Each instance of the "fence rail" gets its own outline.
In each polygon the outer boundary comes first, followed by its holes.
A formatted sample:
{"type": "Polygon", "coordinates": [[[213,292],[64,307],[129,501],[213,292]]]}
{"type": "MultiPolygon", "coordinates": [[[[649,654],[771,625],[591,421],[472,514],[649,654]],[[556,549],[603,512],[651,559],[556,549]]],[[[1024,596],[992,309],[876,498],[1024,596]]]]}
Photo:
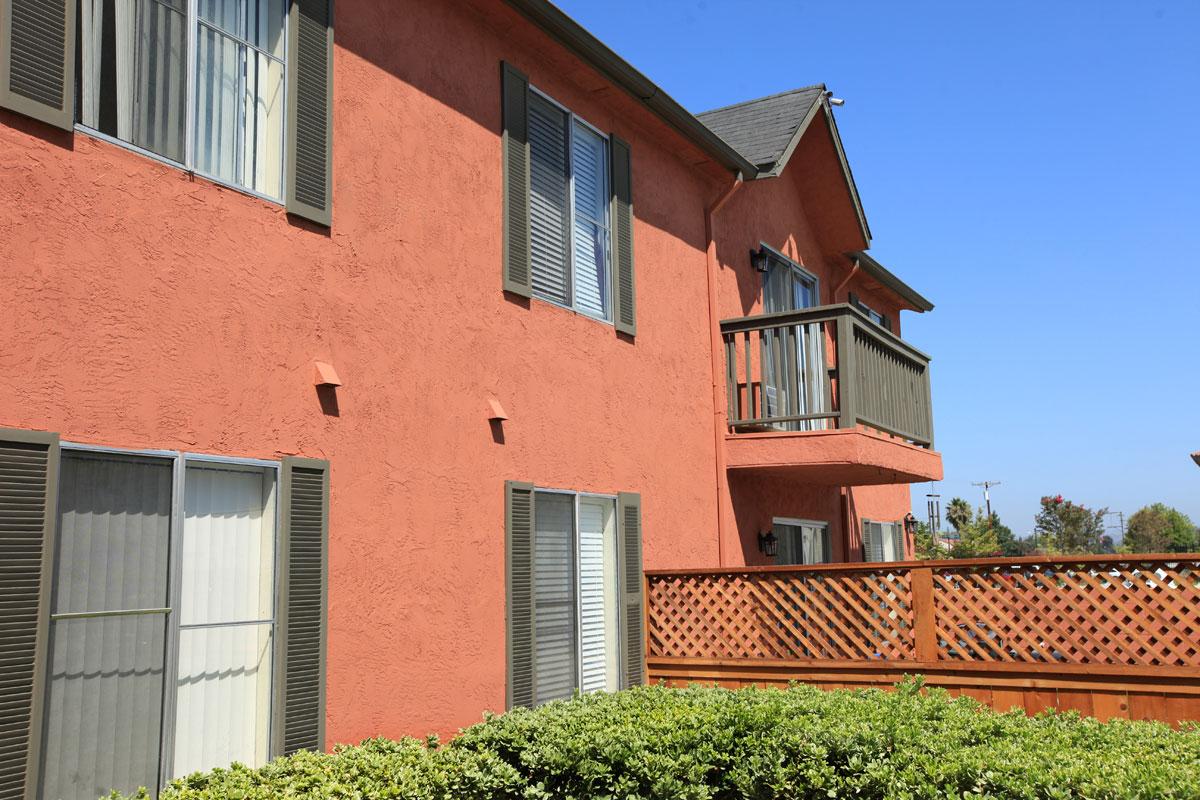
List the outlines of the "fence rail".
{"type": "Polygon", "coordinates": [[[726,352],[727,403],[730,429],[736,433],[765,429],[816,430],[866,425],[929,447],[933,442],[928,356],[876,324],[848,303],[725,320],[720,324],[726,352]]]}
{"type": "Polygon", "coordinates": [[[1183,702],[1193,719],[1200,714],[1200,554],[1159,554],[1131,557],[1093,556],[754,568],[731,571],[649,571],[646,575],[647,660],[651,679],[781,683],[793,678],[831,685],[886,684],[907,671],[933,674],[939,682],[970,694],[984,689],[997,707],[1027,696],[1026,708],[1077,707],[1082,690],[1089,705],[1137,695],[1140,704],[1162,710],[1149,716],[1176,721],[1183,702]],[[1169,697],[1185,698],[1167,708],[1169,697]]]}

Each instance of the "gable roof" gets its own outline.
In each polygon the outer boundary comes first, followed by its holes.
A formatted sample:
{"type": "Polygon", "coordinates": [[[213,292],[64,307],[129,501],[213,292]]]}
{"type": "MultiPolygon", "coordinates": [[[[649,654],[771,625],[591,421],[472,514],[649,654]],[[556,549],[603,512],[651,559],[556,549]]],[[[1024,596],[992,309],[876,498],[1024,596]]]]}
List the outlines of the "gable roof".
{"type": "Polygon", "coordinates": [[[778,163],[781,169],[796,141],[817,109],[825,90],[824,84],[817,84],[696,114],[697,118],[758,168],[760,172],[773,172],[778,163]]]}

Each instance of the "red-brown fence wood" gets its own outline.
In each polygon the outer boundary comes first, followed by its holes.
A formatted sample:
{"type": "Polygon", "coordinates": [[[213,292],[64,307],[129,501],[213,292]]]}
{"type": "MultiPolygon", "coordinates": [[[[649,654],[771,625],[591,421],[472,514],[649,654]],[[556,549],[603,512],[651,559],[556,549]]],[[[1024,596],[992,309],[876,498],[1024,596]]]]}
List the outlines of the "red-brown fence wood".
{"type": "Polygon", "coordinates": [[[928,684],[975,697],[1002,711],[1015,706],[1032,713],[1048,708],[1073,709],[1103,718],[1118,716],[1164,720],[1200,719],[1200,554],[1131,556],[1087,556],[756,568],[731,571],[697,570],[646,572],[647,677],[678,684],[699,681],[729,685],[783,685],[795,679],[825,687],[891,685],[906,674],[923,674],[928,684]]]}

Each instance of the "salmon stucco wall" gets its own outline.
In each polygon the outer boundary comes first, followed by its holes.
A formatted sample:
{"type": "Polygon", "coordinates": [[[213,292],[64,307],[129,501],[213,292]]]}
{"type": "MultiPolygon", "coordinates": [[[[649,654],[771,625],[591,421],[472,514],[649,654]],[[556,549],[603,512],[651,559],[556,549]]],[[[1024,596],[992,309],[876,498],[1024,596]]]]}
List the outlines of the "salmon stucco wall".
{"type": "Polygon", "coordinates": [[[328,232],[288,218],[281,207],[222,187],[80,132],[70,136],[0,111],[0,325],[0,426],[55,430],[72,442],[265,458],[294,454],[330,459],[332,478],[327,732],[330,745],[377,735],[448,733],[505,704],[504,480],[516,478],[545,487],[643,495],[646,567],[708,566],[717,563],[715,454],[704,246],[704,209],[721,186],[694,147],[498,2],[474,4],[340,0],[336,5],[333,228],[328,232]],[[614,131],[632,146],[638,334],[628,339],[607,325],[547,303],[511,298],[501,291],[501,192],[499,63],[511,60],[545,91],[603,131],[614,131]],[[312,385],[313,360],[330,361],[345,385],[320,398],[312,385]],[[489,425],[488,400],[501,403],[509,420],[489,425]]]}

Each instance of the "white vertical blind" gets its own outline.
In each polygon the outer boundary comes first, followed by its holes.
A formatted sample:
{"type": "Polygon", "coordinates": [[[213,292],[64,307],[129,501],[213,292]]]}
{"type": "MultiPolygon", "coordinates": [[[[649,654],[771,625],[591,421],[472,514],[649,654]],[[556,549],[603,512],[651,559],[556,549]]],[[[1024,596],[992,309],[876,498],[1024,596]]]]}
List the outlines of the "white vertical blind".
{"type": "Polygon", "coordinates": [[[585,125],[576,121],[573,127],[572,145],[573,211],[573,239],[575,307],[592,316],[607,320],[609,313],[608,236],[608,170],[606,141],[585,125]]]}
{"type": "Polygon", "coordinates": [[[574,495],[538,492],[535,501],[534,557],[535,655],[534,671],[535,703],[571,697],[577,684],[576,639],[576,588],[574,532],[574,495]]]}
{"type": "Polygon", "coordinates": [[[579,500],[580,632],[581,691],[614,690],[618,687],[617,632],[617,583],[613,500],[602,498],[584,497],[579,500]]]}
{"type": "Polygon", "coordinates": [[[542,97],[531,93],[528,102],[528,133],[530,152],[530,208],[531,278],[535,295],[563,304],[570,304],[569,257],[568,243],[570,238],[569,203],[568,134],[567,115],[542,97]]]}
{"type": "Polygon", "coordinates": [[[179,659],[174,761],[176,777],[238,761],[254,767],[266,761],[269,739],[271,640],[273,633],[274,531],[273,487],[265,471],[207,466],[189,466],[186,472],[181,577],[179,659]]]}

